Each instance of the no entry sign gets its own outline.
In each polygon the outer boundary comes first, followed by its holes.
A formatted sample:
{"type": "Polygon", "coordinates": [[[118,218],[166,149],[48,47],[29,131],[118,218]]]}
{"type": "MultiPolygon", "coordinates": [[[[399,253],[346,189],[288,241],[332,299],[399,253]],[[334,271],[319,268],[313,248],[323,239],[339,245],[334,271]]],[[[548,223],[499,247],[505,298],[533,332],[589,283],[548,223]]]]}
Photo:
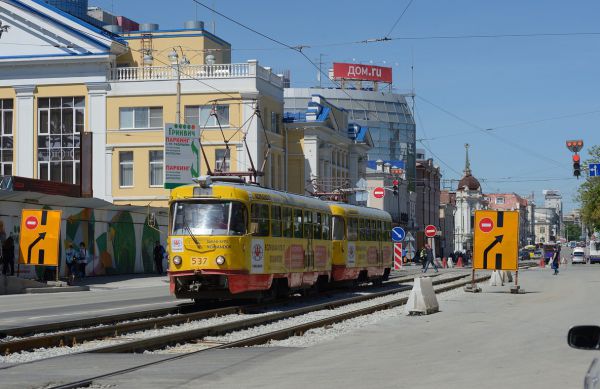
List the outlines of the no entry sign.
{"type": "Polygon", "coordinates": [[[385,193],[385,192],[384,188],[380,187],[376,187],[373,191],[373,195],[374,197],[379,199],[384,197],[385,193]]]}
{"type": "Polygon", "coordinates": [[[482,232],[487,233],[488,233],[493,230],[494,226],[493,220],[491,218],[487,217],[483,218],[482,218],[479,223],[479,228],[482,232]]]}
{"type": "Polygon", "coordinates": [[[437,228],[436,227],[432,225],[428,225],[425,229],[425,236],[431,238],[435,236],[437,232],[437,228]]]}

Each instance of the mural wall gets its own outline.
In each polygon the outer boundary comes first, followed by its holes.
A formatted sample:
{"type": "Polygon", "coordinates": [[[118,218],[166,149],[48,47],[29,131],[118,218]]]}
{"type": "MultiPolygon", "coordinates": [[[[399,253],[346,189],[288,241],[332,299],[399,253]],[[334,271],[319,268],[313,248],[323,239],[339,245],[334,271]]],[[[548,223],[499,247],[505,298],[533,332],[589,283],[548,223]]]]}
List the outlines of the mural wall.
{"type": "MultiPolygon", "coordinates": [[[[149,225],[150,214],[141,207],[121,207],[117,210],[110,210],[86,208],[37,206],[28,204],[0,201],[0,241],[4,241],[10,234],[18,242],[22,209],[45,209],[62,211],[60,258],[60,276],[66,276],[65,251],[71,244],[77,248],[82,241],[88,250],[88,257],[85,275],[91,276],[156,272],[153,257],[153,250],[156,240],[166,247],[166,229],[167,219],[166,212],[158,213],[159,209],[153,209],[156,222],[154,228],[149,225]]],[[[42,266],[19,265],[19,276],[29,278],[42,278],[46,268],[42,266]]],[[[15,267],[18,262],[18,246],[15,251],[15,267]]],[[[166,270],[166,262],[162,267],[166,270]]]]}

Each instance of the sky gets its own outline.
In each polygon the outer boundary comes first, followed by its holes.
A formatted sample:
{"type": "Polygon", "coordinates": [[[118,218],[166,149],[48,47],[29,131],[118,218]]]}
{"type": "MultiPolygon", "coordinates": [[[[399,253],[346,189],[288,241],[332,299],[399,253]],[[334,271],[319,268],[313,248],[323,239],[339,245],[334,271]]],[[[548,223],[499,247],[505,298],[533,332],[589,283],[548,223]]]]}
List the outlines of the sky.
{"type": "MultiPolygon", "coordinates": [[[[598,124],[600,117],[600,26],[597,22],[600,2],[592,0],[566,2],[553,0],[522,1],[440,0],[323,1],[199,0],[204,4],[266,35],[290,46],[304,45],[303,52],[315,63],[324,62],[323,68],[330,68],[332,62],[353,62],[393,67],[394,91],[407,94],[413,89],[418,144],[441,168],[445,180],[460,179],[464,166],[464,144],[469,142],[472,173],[481,181],[484,192],[534,194],[537,206],[543,206],[542,189],[557,189],[563,194],[564,208],[568,211],[577,207],[574,197],[584,177],[577,180],[572,175],[572,153],[564,146],[567,139],[583,139],[585,146],[581,153],[582,161],[587,158],[586,147],[600,143],[598,124]],[[465,37],[477,35],[528,35],[532,34],[548,35],[483,38],[465,37]],[[398,39],[372,43],[348,43],[387,37],[398,39]]],[[[189,0],[90,0],[90,5],[96,5],[139,22],[159,22],[161,29],[181,28],[186,20],[202,20],[209,31],[213,31],[232,45],[232,63],[254,59],[278,72],[289,69],[293,87],[317,86],[317,69],[300,54],[239,26],[189,0]]],[[[457,184],[444,180],[444,186],[457,184]]]]}

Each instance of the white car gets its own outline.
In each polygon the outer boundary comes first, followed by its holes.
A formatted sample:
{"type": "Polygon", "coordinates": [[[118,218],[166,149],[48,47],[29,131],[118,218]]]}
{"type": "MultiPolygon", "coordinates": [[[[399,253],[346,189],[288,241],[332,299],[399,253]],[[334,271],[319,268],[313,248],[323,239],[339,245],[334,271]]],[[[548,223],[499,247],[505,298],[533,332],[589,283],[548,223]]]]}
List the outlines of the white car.
{"type": "Polygon", "coordinates": [[[587,263],[587,257],[586,259],[584,248],[577,247],[573,249],[573,251],[571,257],[572,264],[578,263],[585,264],[587,263]]]}

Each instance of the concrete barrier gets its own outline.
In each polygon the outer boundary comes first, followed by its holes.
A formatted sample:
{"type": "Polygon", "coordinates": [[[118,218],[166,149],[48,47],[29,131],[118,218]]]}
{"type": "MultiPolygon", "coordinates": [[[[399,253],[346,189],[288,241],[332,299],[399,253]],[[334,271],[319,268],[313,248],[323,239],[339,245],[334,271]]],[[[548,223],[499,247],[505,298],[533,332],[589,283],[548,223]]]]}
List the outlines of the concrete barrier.
{"type": "Polygon", "coordinates": [[[1,276],[0,281],[0,295],[17,294],[23,293],[25,289],[30,288],[46,288],[48,285],[33,280],[21,278],[13,276],[1,276]]]}
{"type": "Polygon", "coordinates": [[[454,263],[452,259],[453,258],[448,258],[447,262],[448,266],[448,268],[452,268],[454,267],[454,263]]]}
{"type": "Polygon", "coordinates": [[[501,271],[494,270],[491,276],[490,281],[490,286],[502,286],[504,285],[502,276],[500,272],[501,271]]]}
{"type": "Polygon", "coordinates": [[[433,287],[431,278],[427,277],[422,277],[414,279],[414,284],[405,307],[405,315],[422,314],[431,314],[439,311],[439,306],[433,287]]]}
{"type": "Polygon", "coordinates": [[[512,273],[511,271],[507,271],[503,270],[502,272],[502,276],[503,282],[513,283],[513,278],[512,273]]]}

